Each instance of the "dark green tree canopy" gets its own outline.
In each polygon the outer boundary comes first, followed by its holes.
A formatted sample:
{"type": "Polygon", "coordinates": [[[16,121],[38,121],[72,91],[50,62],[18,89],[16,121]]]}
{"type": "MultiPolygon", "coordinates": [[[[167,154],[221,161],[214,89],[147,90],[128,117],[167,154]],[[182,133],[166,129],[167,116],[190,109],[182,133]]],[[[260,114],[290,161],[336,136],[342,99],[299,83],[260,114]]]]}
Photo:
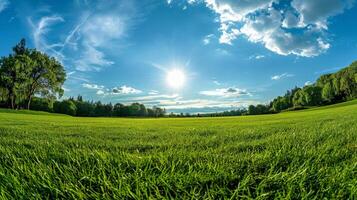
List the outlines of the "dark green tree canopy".
{"type": "Polygon", "coordinates": [[[6,57],[0,58],[0,85],[2,93],[2,96],[5,96],[9,106],[14,109],[23,107],[30,108],[32,98],[37,95],[47,98],[55,98],[64,94],[62,87],[66,78],[66,74],[64,68],[61,63],[54,58],[34,49],[27,48],[25,39],[22,39],[13,49],[13,53],[6,57]]]}

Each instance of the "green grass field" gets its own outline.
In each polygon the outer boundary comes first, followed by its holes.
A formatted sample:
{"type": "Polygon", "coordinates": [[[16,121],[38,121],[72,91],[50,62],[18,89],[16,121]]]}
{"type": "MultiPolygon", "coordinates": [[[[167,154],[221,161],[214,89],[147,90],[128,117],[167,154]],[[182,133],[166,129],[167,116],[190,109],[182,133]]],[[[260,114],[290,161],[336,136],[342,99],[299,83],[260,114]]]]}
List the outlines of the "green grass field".
{"type": "Polygon", "coordinates": [[[0,199],[163,199],[251,199],[270,199],[274,198],[291,199],[357,199],[357,100],[332,106],[272,115],[217,118],[148,119],[90,118],[76,118],[63,115],[52,115],[46,113],[0,110],[0,199]]]}

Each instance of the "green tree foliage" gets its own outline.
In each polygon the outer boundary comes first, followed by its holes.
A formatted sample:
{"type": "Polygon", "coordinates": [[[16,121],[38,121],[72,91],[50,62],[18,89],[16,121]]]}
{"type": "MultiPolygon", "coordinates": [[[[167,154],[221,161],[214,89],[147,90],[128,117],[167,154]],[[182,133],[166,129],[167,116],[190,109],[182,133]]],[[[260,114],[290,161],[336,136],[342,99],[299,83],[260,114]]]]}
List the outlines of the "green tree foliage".
{"type": "Polygon", "coordinates": [[[248,108],[248,114],[251,115],[266,114],[270,113],[269,108],[269,107],[270,106],[266,105],[259,104],[255,106],[254,105],[250,105],[248,108]]]}
{"type": "MultiPolygon", "coordinates": [[[[284,96],[280,96],[271,101],[269,105],[269,110],[274,113],[279,112],[284,110],[297,109],[313,106],[317,106],[336,103],[351,100],[357,98],[357,62],[353,62],[350,66],[343,69],[333,74],[328,74],[320,76],[316,83],[312,85],[306,86],[302,88],[295,87],[295,88],[287,92],[284,96]]],[[[267,112],[262,105],[252,106],[249,106],[247,114],[253,115],[260,114],[266,114],[267,112]]]]}
{"type": "Polygon", "coordinates": [[[89,117],[163,117],[166,113],[165,109],[159,108],[160,107],[146,108],[143,104],[137,103],[133,103],[129,105],[125,105],[120,103],[115,104],[114,106],[110,103],[103,103],[99,101],[95,102],[85,101],[83,100],[82,96],[78,96],[76,100],[72,97],[67,100],[59,101],[55,102],[53,110],[57,113],[61,113],[70,115],[74,116],[89,117]]]}
{"type": "Polygon", "coordinates": [[[274,99],[270,104],[270,110],[275,113],[293,107],[293,98],[296,92],[300,90],[300,88],[296,87],[294,89],[290,90],[287,91],[284,96],[280,96],[274,99]]]}
{"type": "Polygon", "coordinates": [[[32,98],[37,95],[50,99],[54,99],[57,95],[62,96],[63,92],[62,86],[65,80],[66,75],[63,67],[56,59],[49,56],[34,49],[29,49],[26,47],[26,43],[23,38],[13,49],[13,53],[8,56],[0,59],[0,85],[2,99],[6,94],[7,105],[13,109],[16,109],[24,107],[30,109],[32,98]]]}
{"type": "Polygon", "coordinates": [[[13,109],[18,108],[18,105],[21,101],[25,94],[25,90],[27,81],[27,74],[28,70],[27,66],[31,66],[31,61],[29,57],[25,55],[10,55],[10,56],[2,58],[0,62],[0,84],[3,89],[7,95],[7,101],[9,106],[13,109]]]}
{"type": "Polygon", "coordinates": [[[335,92],[333,86],[331,82],[328,82],[323,86],[322,91],[322,98],[324,101],[329,103],[333,101],[335,97],[335,92]]]}
{"type": "Polygon", "coordinates": [[[30,107],[30,103],[32,98],[35,94],[39,94],[44,97],[53,98],[57,95],[62,96],[64,91],[63,92],[62,86],[65,80],[66,75],[63,66],[54,58],[52,58],[41,52],[32,50],[30,53],[30,57],[33,63],[33,65],[29,71],[28,76],[26,87],[26,95],[27,109],[31,108],[30,107]]]}
{"type": "Polygon", "coordinates": [[[163,117],[165,115],[166,111],[167,110],[154,106],[152,109],[148,109],[148,116],[153,117],[163,117]]]}
{"type": "Polygon", "coordinates": [[[48,99],[43,98],[33,97],[31,103],[31,110],[44,111],[49,112],[53,112],[53,101],[48,99]]]}
{"type": "Polygon", "coordinates": [[[76,116],[77,110],[77,108],[75,104],[72,100],[65,100],[61,101],[56,101],[54,104],[53,108],[56,113],[60,113],[69,115],[76,116]]]}
{"type": "Polygon", "coordinates": [[[322,88],[322,96],[323,100],[329,103],[333,103],[350,100],[357,98],[357,62],[353,62],[350,66],[339,71],[333,74],[329,74],[321,76],[317,81],[316,84],[318,87],[322,88]]]}

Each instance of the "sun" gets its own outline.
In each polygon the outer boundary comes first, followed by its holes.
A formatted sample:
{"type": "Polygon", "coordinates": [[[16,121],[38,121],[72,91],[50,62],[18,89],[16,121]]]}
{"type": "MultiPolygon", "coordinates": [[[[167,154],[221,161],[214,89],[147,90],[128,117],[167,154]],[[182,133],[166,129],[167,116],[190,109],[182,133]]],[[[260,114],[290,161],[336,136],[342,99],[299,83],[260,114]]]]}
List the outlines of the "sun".
{"type": "Polygon", "coordinates": [[[177,89],[181,88],[184,85],[186,77],[185,78],[185,73],[181,70],[177,69],[173,69],[169,71],[168,70],[166,77],[167,84],[172,88],[177,89]]]}

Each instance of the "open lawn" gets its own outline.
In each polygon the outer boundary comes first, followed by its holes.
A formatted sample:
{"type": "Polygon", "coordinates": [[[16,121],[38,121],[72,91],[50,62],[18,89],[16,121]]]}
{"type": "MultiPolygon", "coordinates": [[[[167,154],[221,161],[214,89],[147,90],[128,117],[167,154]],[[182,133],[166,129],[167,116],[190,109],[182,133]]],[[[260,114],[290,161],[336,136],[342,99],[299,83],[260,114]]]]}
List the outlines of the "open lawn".
{"type": "Polygon", "coordinates": [[[44,113],[0,110],[0,199],[57,199],[153,199],[157,198],[198,199],[270,199],[274,198],[291,199],[357,199],[357,100],[332,106],[271,115],[217,118],[151,119],[88,118],[78,118],[44,113]]]}

